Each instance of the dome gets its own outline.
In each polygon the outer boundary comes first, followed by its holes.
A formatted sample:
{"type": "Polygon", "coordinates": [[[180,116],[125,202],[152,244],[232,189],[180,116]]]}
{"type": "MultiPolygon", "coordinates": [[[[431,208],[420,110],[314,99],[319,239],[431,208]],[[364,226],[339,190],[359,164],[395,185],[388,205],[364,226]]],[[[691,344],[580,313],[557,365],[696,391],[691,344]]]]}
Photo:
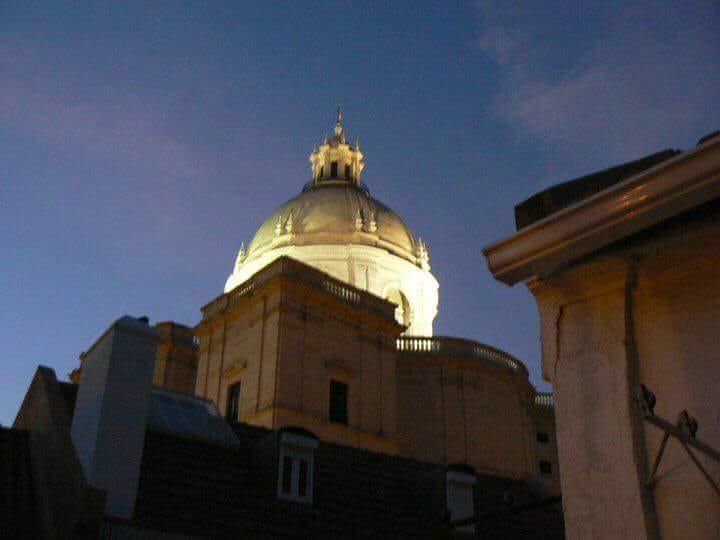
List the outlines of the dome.
{"type": "Polygon", "coordinates": [[[391,209],[371,196],[366,189],[346,182],[323,182],[310,187],[275,210],[260,227],[248,247],[246,261],[250,261],[267,250],[288,245],[333,244],[344,244],[365,245],[382,248],[415,264],[419,261],[417,255],[419,245],[411,231],[399,216],[391,209]]]}
{"type": "Polygon", "coordinates": [[[280,257],[287,256],[311,266],[339,280],[396,304],[395,318],[405,329],[405,335],[431,336],[433,321],[437,314],[439,284],[430,271],[429,256],[426,244],[415,235],[395,212],[372,196],[360,179],[365,163],[357,141],[350,145],[346,140],[339,111],[333,137],[325,137],[322,145],[315,147],[310,155],[311,179],[299,194],[272,212],[261,225],[247,248],[243,242],[237,254],[232,272],[225,283],[225,291],[229,292],[244,283],[259,271],[280,257]]]}

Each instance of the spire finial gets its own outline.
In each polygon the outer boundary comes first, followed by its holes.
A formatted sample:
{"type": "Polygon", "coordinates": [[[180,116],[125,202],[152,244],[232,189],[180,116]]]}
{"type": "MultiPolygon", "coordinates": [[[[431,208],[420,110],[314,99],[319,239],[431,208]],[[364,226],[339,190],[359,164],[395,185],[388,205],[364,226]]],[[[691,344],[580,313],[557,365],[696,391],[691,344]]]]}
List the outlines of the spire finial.
{"type": "Polygon", "coordinates": [[[334,131],[335,134],[338,139],[341,137],[343,129],[342,126],[342,111],[340,106],[338,106],[337,111],[337,122],[334,131]]]}

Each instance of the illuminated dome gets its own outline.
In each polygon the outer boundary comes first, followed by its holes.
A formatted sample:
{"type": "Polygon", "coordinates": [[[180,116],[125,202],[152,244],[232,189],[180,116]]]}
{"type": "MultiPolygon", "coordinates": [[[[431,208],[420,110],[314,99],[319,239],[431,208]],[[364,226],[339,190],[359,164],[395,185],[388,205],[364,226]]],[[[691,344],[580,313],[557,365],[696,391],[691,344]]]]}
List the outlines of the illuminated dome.
{"type": "Polygon", "coordinates": [[[309,187],[273,212],[259,228],[248,248],[246,261],[250,261],[267,250],[286,245],[339,244],[369,245],[382,248],[413,263],[418,263],[417,253],[419,244],[408,227],[394,211],[372,197],[365,188],[352,185],[346,182],[324,182],[309,187]],[[276,234],[279,222],[283,229],[290,215],[292,220],[292,234],[276,234]]]}
{"type": "Polygon", "coordinates": [[[357,142],[353,145],[347,144],[339,112],[333,138],[325,137],[324,143],[311,153],[312,179],[299,194],[275,210],[261,225],[246,250],[243,243],[237,256],[234,270],[226,282],[225,291],[229,291],[280,256],[290,256],[351,284],[396,303],[398,321],[408,327],[406,333],[412,335],[432,335],[432,322],[437,313],[438,285],[430,270],[427,246],[421,239],[417,239],[399,216],[387,206],[372,197],[360,180],[365,164],[357,142]]]}

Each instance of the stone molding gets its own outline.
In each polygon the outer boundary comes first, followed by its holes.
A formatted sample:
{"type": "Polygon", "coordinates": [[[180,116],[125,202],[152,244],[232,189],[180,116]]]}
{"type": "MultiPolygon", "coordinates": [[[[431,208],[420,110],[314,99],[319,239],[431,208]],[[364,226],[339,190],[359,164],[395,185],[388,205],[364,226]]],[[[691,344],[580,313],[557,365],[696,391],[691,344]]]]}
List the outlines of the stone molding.
{"type": "Polygon", "coordinates": [[[483,249],[490,270],[497,279],[509,285],[551,272],[582,256],[720,196],[720,136],[696,147],[545,218],[483,249]]]}

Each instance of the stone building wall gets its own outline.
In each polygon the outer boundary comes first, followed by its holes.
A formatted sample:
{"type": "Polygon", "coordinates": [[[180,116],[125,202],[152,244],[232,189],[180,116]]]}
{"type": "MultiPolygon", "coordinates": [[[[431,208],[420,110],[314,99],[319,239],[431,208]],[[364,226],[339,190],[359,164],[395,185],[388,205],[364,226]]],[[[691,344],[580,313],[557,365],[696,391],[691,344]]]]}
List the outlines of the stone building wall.
{"type": "MultiPolygon", "coordinates": [[[[196,329],[200,342],[199,364],[196,394],[214,400],[224,413],[227,409],[228,388],[233,384],[241,382],[240,420],[272,428],[294,425],[308,428],[323,439],[391,453],[396,453],[395,356],[394,342],[402,329],[394,320],[394,305],[340,283],[319,272],[287,259],[281,259],[254,277],[259,285],[227,307],[207,317],[196,329]],[[328,421],[330,379],[346,383],[348,387],[348,426],[328,421]],[[284,265],[296,272],[292,275],[280,273],[284,265]]],[[[232,292],[218,298],[215,302],[225,302],[232,292]]]]}
{"type": "MultiPolygon", "coordinates": [[[[720,536],[720,499],[676,440],[670,439],[654,486],[648,488],[646,480],[664,433],[643,420],[636,398],[638,384],[643,383],[657,395],[655,413],[673,423],[685,408],[699,423],[698,437],[714,448],[720,448],[720,416],[718,354],[720,350],[720,241],[719,205],[716,201],[635,236],[573,266],[529,284],[540,306],[544,375],[554,383],[563,490],[568,537],[631,538],[716,538],[720,536]]],[[[720,478],[720,465],[695,452],[712,478],[720,478]]]]}
{"type": "Polygon", "coordinates": [[[197,349],[192,328],[173,322],[162,322],[155,325],[160,337],[157,347],[156,360],[153,376],[153,384],[184,393],[194,393],[197,371],[197,349]]]}
{"type": "MultiPolygon", "coordinates": [[[[547,430],[551,438],[548,447],[555,448],[554,425],[546,416],[537,416],[539,423],[536,427],[533,401],[534,389],[528,382],[527,373],[521,365],[516,371],[506,366],[472,357],[471,348],[464,357],[433,351],[401,351],[398,358],[398,434],[401,454],[421,460],[443,463],[467,463],[482,471],[501,472],[517,476],[532,474],[544,479],[553,490],[557,489],[557,457],[551,475],[540,474],[535,439],[538,429],[547,430]]],[[[459,341],[446,338],[437,338],[427,343],[438,343],[459,341]]],[[[476,348],[480,345],[466,342],[476,348]]]]}
{"type": "Polygon", "coordinates": [[[535,458],[536,474],[553,493],[560,493],[560,475],[554,407],[542,402],[553,402],[552,394],[539,393],[533,398],[535,402],[531,410],[530,417],[534,432],[531,436],[531,441],[535,458]],[[550,464],[550,473],[543,470],[542,461],[550,464]],[[542,440],[546,435],[548,441],[542,440]]]}

